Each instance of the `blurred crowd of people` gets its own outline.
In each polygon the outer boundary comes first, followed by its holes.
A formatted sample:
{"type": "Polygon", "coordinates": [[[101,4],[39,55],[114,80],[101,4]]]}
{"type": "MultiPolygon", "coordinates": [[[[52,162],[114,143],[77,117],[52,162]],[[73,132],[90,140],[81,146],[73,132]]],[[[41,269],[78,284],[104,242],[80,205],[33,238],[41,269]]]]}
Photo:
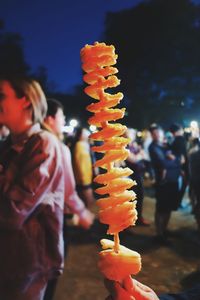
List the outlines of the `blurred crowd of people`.
{"type": "MultiPolygon", "coordinates": [[[[0,299],[32,300],[53,299],[58,277],[63,271],[64,258],[67,254],[68,238],[68,222],[70,217],[75,225],[82,226],[86,231],[93,225],[95,218],[92,208],[97,197],[93,180],[102,170],[94,167],[94,162],[100,158],[90,149],[94,141],[90,141],[90,131],[85,127],[76,127],[72,135],[66,135],[63,131],[66,119],[63,105],[57,99],[46,99],[39,83],[31,79],[21,78],[1,78],[0,83],[0,190],[1,195],[0,208],[0,262],[1,266],[0,275],[0,299]]],[[[120,162],[120,165],[127,166],[134,171],[130,177],[138,183],[134,189],[137,196],[137,209],[138,213],[137,226],[149,226],[150,222],[144,218],[143,212],[144,206],[145,181],[149,181],[154,189],[156,202],[155,211],[155,225],[156,231],[155,242],[163,246],[168,246],[168,225],[172,211],[179,209],[183,204],[184,195],[188,191],[190,201],[191,211],[195,216],[200,234],[200,146],[199,133],[187,135],[181,125],[174,123],[165,132],[160,125],[155,123],[139,135],[137,130],[129,127],[123,135],[129,139],[129,155],[125,161],[120,162]]]]}
{"type": "MultiPolygon", "coordinates": [[[[138,217],[136,225],[141,226],[149,226],[150,222],[143,217],[143,203],[145,191],[145,183],[149,182],[155,192],[156,203],[155,212],[155,223],[156,231],[155,242],[159,243],[162,245],[167,245],[168,241],[167,237],[168,233],[167,227],[169,222],[172,211],[187,207],[190,212],[194,214],[197,222],[199,232],[200,234],[200,181],[199,177],[200,163],[200,141],[198,129],[195,130],[195,135],[192,131],[186,132],[180,124],[174,123],[164,130],[159,124],[154,123],[142,132],[129,127],[123,135],[129,139],[128,147],[129,151],[129,157],[118,165],[126,166],[133,170],[131,178],[138,183],[134,188],[137,198],[137,207],[138,217]]],[[[93,179],[101,170],[93,167],[94,162],[100,158],[90,150],[94,142],[90,140],[88,129],[78,127],[69,138],[75,177],[77,184],[77,190],[80,196],[88,206],[95,201],[93,179]]]]}
{"type": "MultiPolygon", "coordinates": [[[[64,144],[62,130],[65,123],[64,108],[59,101],[52,99],[47,99],[39,83],[31,78],[10,77],[0,78],[0,133],[1,137],[0,150],[0,239],[1,243],[0,254],[0,298],[7,300],[15,299],[20,300],[48,300],[53,299],[58,277],[63,272],[64,264],[64,257],[67,253],[68,237],[67,219],[69,214],[77,214],[77,224],[88,230],[92,225],[96,216],[90,211],[87,199],[81,199],[82,193],[77,192],[78,185],[74,176],[70,148],[64,144]]],[[[89,189],[89,181],[84,183],[89,189]]]]}

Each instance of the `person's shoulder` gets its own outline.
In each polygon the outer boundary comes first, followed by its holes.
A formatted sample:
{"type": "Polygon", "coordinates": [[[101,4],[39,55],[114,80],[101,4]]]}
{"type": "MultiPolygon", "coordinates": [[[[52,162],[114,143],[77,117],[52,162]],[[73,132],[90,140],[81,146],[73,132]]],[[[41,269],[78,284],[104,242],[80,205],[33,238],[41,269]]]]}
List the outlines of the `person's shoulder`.
{"type": "Polygon", "coordinates": [[[61,151],[66,155],[67,153],[67,155],[71,155],[71,153],[70,149],[67,145],[62,142],[60,142],[61,151]]]}
{"type": "Polygon", "coordinates": [[[158,147],[158,144],[154,141],[152,141],[149,146],[149,150],[150,150],[154,149],[158,147]]]}
{"type": "Polygon", "coordinates": [[[153,141],[149,144],[148,148],[152,148],[153,142],[153,141]]]}
{"type": "Polygon", "coordinates": [[[45,141],[58,144],[59,141],[57,137],[52,133],[46,130],[41,130],[39,133],[39,135],[40,139],[45,141]]]}
{"type": "Polygon", "coordinates": [[[29,138],[32,144],[38,145],[38,147],[40,147],[45,151],[52,151],[52,149],[59,148],[60,148],[59,141],[57,137],[53,134],[45,130],[41,130],[36,134],[35,134],[29,138]]]}

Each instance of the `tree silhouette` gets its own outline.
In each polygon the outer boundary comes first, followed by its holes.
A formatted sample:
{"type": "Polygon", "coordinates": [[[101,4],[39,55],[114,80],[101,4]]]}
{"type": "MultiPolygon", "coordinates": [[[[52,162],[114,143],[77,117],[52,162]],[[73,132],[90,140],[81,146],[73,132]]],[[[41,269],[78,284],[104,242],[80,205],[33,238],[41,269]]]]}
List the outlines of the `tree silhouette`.
{"type": "Polygon", "coordinates": [[[0,20],[0,74],[2,75],[15,74],[19,76],[27,74],[29,72],[30,68],[26,62],[24,57],[23,46],[23,41],[22,37],[18,34],[16,33],[12,33],[4,32],[4,26],[3,21],[0,20]]]}
{"type": "Polygon", "coordinates": [[[151,0],[131,9],[116,13],[108,13],[106,21],[105,39],[107,43],[114,44],[119,57],[118,62],[119,76],[121,79],[121,90],[123,90],[125,95],[125,100],[128,107],[127,121],[131,126],[144,127],[155,121],[165,124],[175,120],[182,122],[196,115],[192,112],[200,109],[200,94],[199,90],[200,74],[200,62],[199,58],[200,48],[200,6],[194,5],[188,0],[151,0]]]}
{"type": "Polygon", "coordinates": [[[4,28],[4,22],[0,19],[0,75],[3,76],[11,75],[16,76],[30,76],[38,80],[41,84],[43,88],[46,93],[51,92],[51,93],[56,90],[56,86],[54,82],[49,82],[48,77],[47,69],[43,66],[39,66],[34,73],[28,63],[26,62],[23,47],[23,39],[19,33],[6,32],[4,28]]]}

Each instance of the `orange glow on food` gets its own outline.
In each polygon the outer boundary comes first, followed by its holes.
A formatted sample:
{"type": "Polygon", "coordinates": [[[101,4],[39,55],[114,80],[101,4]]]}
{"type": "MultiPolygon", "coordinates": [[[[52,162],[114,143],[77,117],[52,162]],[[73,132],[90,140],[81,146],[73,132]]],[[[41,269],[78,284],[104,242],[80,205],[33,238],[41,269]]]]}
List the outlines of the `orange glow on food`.
{"type": "Polygon", "coordinates": [[[94,125],[98,128],[97,132],[91,134],[90,138],[97,141],[101,141],[102,145],[92,147],[92,151],[103,153],[103,157],[99,160],[95,162],[95,167],[99,167],[106,170],[106,172],[97,176],[94,181],[102,185],[102,186],[96,189],[96,192],[104,197],[97,200],[97,204],[100,208],[99,213],[100,222],[108,225],[108,229],[107,233],[114,236],[114,241],[105,239],[101,241],[103,249],[100,253],[99,267],[104,276],[110,279],[121,281],[128,275],[138,273],[141,268],[141,259],[139,254],[121,245],[119,239],[119,232],[135,224],[137,219],[136,202],[136,194],[130,189],[137,183],[128,177],[132,173],[132,169],[116,166],[128,157],[129,151],[126,147],[130,140],[122,136],[126,130],[126,126],[115,122],[116,121],[123,118],[125,113],[125,108],[115,108],[123,98],[123,94],[119,92],[115,94],[110,94],[105,90],[118,86],[120,82],[116,75],[118,71],[116,67],[112,66],[116,64],[117,58],[114,46],[96,42],[94,45],[87,45],[81,49],[81,53],[82,67],[85,72],[83,79],[88,85],[85,89],[85,93],[89,96],[96,100],[85,108],[93,114],[88,121],[89,125],[94,125]]]}

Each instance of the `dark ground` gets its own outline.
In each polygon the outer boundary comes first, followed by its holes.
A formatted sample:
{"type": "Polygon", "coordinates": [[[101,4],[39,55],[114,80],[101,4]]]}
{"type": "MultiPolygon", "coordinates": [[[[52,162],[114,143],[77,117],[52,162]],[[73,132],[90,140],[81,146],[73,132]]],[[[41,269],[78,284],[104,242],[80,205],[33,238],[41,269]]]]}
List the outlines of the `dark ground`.
{"type": "MultiPolygon", "coordinates": [[[[169,227],[170,233],[170,238],[172,245],[169,247],[157,247],[153,241],[153,237],[155,230],[153,222],[155,201],[151,189],[147,189],[144,204],[144,216],[152,222],[151,226],[147,227],[137,226],[123,232],[120,235],[121,244],[139,252],[142,257],[142,270],[135,278],[150,286],[158,293],[171,292],[176,292],[192,286],[195,282],[200,282],[200,244],[198,239],[195,220],[191,213],[181,211],[173,212],[169,227]]],[[[98,252],[100,250],[99,241],[101,238],[106,237],[106,228],[97,221],[93,227],[89,232],[83,230],[77,227],[70,226],[69,243],[69,249],[65,264],[65,270],[63,275],[59,280],[54,300],[103,300],[107,294],[103,284],[102,276],[97,268],[98,252]]],[[[96,211],[96,206],[93,210],[96,211]]]]}

